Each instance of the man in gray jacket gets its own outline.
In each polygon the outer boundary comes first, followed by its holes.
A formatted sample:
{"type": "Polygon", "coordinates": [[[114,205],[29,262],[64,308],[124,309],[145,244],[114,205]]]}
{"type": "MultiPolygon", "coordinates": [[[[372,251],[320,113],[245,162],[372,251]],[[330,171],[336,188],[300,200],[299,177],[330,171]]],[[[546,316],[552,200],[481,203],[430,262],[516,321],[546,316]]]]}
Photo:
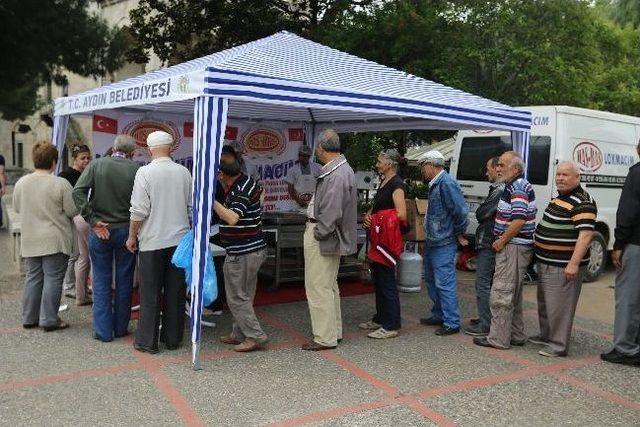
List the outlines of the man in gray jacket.
{"type": "Polygon", "coordinates": [[[319,161],[324,165],[317,180],[316,191],[307,208],[308,218],[304,239],[305,277],[305,288],[312,322],[313,339],[302,346],[304,350],[318,351],[335,348],[342,337],[342,327],[339,288],[337,282],[338,271],[341,257],[355,253],[357,244],[357,193],[354,172],[340,152],[340,142],[336,131],[327,129],[318,136],[316,155],[319,161]]]}
{"type": "Polygon", "coordinates": [[[476,260],[476,276],[475,283],[478,319],[463,331],[467,334],[474,336],[487,336],[491,325],[490,294],[495,267],[495,253],[492,247],[494,240],[493,230],[497,206],[505,186],[498,176],[496,169],[498,162],[498,157],[493,157],[486,162],[486,175],[490,184],[489,193],[486,199],[476,210],[475,214],[478,224],[475,235],[477,255],[476,260]]]}

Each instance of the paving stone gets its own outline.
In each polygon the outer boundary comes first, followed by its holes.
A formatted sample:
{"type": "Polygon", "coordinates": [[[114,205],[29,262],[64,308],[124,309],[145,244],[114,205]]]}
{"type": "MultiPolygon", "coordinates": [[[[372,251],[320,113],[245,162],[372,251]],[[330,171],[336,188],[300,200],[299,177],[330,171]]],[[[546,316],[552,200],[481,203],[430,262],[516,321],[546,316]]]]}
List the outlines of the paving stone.
{"type": "Polygon", "coordinates": [[[321,422],[311,424],[320,427],[356,427],[385,426],[404,427],[433,426],[437,425],[409,408],[400,406],[392,406],[348,415],[338,418],[334,418],[321,422]]]}

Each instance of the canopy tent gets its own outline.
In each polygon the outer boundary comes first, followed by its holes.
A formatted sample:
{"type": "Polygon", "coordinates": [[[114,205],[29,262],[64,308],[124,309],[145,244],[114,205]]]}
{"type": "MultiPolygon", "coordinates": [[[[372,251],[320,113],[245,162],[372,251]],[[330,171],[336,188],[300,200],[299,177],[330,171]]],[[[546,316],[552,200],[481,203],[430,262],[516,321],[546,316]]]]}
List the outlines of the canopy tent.
{"type": "Polygon", "coordinates": [[[193,222],[194,238],[191,327],[194,369],[199,367],[198,352],[201,333],[200,317],[202,309],[202,281],[208,249],[209,227],[220,153],[227,120],[305,122],[312,139],[323,129],[332,128],[339,132],[414,129],[490,129],[510,131],[517,151],[527,158],[531,117],[530,113],[430,81],[330,48],[283,31],[262,39],[197,59],[67,97],[55,99],[53,142],[60,150],[64,143],[69,116],[116,108],[147,112],[159,111],[194,114],[193,154],[194,158],[193,222]]]}

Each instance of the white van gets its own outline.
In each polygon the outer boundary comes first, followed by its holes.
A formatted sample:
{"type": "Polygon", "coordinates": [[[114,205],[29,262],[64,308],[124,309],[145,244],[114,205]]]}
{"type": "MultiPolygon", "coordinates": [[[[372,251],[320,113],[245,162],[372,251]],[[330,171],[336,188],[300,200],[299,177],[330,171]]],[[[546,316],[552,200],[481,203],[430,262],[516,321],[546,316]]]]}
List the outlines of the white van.
{"type": "MultiPolygon", "coordinates": [[[[557,194],[555,183],[555,168],[560,160],[574,160],[579,164],[582,172],[582,184],[595,200],[598,208],[596,232],[591,248],[591,257],[586,280],[593,280],[600,275],[606,266],[608,250],[612,250],[617,207],[621,192],[629,167],[638,161],[636,149],[640,135],[640,118],[605,112],[565,106],[534,106],[521,108],[531,111],[533,116],[528,171],[528,178],[535,190],[539,221],[550,199],[557,194]]],[[[509,132],[477,131],[460,131],[456,138],[456,144],[450,170],[461,186],[470,207],[470,225],[467,231],[472,234],[477,227],[474,212],[487,195],[489,186],[483,171],[487,160],[513,148],[509,132]]]]}

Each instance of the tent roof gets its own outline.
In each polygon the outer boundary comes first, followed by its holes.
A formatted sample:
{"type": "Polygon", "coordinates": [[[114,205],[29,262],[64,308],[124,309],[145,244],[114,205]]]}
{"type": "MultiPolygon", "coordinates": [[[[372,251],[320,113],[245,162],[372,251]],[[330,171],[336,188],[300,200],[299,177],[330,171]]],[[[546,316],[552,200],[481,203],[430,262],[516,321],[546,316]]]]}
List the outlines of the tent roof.
{"type": "Polygon", "coordinates": [[[204,94],[224,96],[230,98],[229,117],[250,120],[312,121],[341,126],[346,130],[396,129],[405,127],[450,129],[477,128],[528,130],[530,125],[530,113],[421,78],[319,44],[284,31],[262,39],[180,64],[90,90],[74,96],[56,99],[56,115],[73,114],[120,107],[156,111],[193,112],[193,99],[204,94]],[[171,91],[170,96],[150,97],[150,84],[166,82],[171,91]],[[144,87],[147,95],[133,100],[144,87]]]}

